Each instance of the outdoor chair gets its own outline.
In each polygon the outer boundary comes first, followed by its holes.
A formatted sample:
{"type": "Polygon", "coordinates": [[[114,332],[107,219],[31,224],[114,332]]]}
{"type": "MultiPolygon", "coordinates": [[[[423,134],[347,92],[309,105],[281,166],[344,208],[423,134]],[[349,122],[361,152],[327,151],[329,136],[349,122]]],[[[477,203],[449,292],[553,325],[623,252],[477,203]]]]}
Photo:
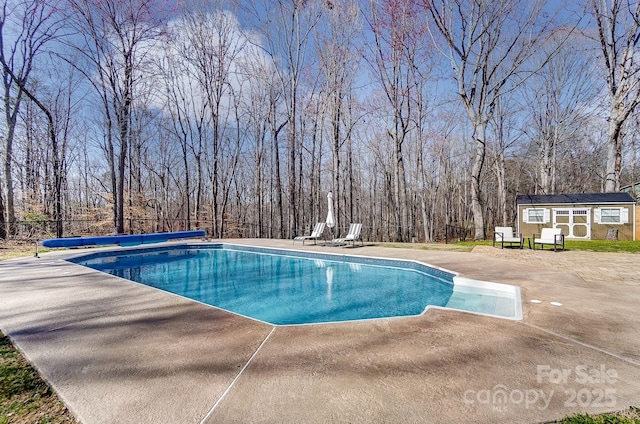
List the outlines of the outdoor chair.
{"type": "Polygon", "coordinates": [[[545,244],[549,245],[553,245],[555,252],[559,246],[564,250],[564,236],[561,228],[543,228],[541,231],[540,237],[536,237],[536,234],[533,235],[533,249],[536,250],[536,244],[541,245],[541,249],[544,249],[545,244]]]}
{"type": "Polygon", "coordinates": [[[293,243],[295,244],[295,241],[302,241],[304,246],[305,241],[309,240],[313,240],[315,245],[318,239],[322,237],[325,227],[326,223],[324,222],[318,222],[315,226],[315,227],[311,234],[306,236],[298,236],[293,239],[293,243]]]}
{"type": "Polygon", "coordinates": [[[516,243],[522,250],[524,240],[521,233],[514,234],[512,227],[495,227],[493,239],[493,247],[495,247],[498,242],[503,249],[505,244],[512,246],[516,243]]]}
{"type": "Polygon", "coordinates": [[[362,224],[360,223],[351,223],[349,229],[349,230],[346,236],[342,238],[332,239],[332,245],[345,245],[349,242],[352,242],[352,246],[355,246],[355,241],[360,240],[363,247],[363,241],[361,236],[362,224]]]}

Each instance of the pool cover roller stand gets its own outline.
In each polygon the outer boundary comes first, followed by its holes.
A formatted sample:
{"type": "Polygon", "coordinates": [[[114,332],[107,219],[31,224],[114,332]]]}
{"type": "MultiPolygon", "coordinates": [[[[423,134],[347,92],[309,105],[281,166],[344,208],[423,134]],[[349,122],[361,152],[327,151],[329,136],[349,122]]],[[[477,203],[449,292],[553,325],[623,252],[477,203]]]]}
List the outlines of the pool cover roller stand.
{"type": "Polygon", "coordinates": [[[207,233],[203,230],[193,230],[191,231],[167,232],[161,233],[122,235],[87,237],[77,237],[48,239],[42,241],[42,246],[52,248],[63,248],[91,246],[110,245],[130,246],[164,242],[175,239],[205,237],[207,233]]]}

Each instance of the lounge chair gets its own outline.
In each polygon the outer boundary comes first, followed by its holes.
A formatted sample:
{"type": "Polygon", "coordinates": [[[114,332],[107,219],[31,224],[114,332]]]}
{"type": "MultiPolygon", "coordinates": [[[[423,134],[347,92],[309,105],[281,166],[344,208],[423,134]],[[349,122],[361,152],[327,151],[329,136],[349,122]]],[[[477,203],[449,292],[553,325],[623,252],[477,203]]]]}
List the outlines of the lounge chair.
{"type": "Polygon", "coordinates": [[[311,234],[306,236],[299,236],[294,238],[293,241],[295,245],[295,241],[302,241],[304,246],[305,241],[309,240],[313,240],[315,245],[318,239],[321,238],[325,228],[326,223],[324,222],[318,222],[315,226],[315,227],[311,234]]]}
{"type": "Polygon", "coordinates": [[[363,241],[361,235],[362,223],[351,223],[347,235],[343,238],[332,239],[332,245],[344,245],[348,243],[348,242],[352,242],[352,245],[355,246],[355,241],[360,240],[363,247],[363,241]]]}
{"type": "Polygon", "coordinates": [[[509,246],[513,246],[514,243],[518,244],[521,250],[523,248],[524,240],[521,233],[514,234],[512,227],[495,227],[493,239],[493,247],[495,247],[498,242],[503,249],[505,244],[509,244],[509,246]]]}
{"type": "Polygon", "coordinates": [[[555,251],[557,251],[557,248],[561,246],[564,251],[564,236],[561,228],[543,228],[541,231],[540,237],[536,237],[536,234],[533,235],[533,249],[536,250],[536,244],[540,244],[542,249],[544,249],[544,244],[553,245],[555,251]]]}

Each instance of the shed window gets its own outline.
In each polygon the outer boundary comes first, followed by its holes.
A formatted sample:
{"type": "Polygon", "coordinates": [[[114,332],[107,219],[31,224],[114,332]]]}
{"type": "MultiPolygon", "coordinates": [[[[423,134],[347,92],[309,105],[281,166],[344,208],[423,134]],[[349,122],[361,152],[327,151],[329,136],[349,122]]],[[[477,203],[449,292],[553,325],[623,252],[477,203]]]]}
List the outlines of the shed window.
{"type": "Polygon", "coordinates": [[[620,223],[620,209],[614,208],[606,208],[601,209],[601,223],[620,223]]]}
{"type": "Polygon", "coordinates": [[[595,210],[594,219],[595,223],[606,224],[627,224],[629,219],[628,214],[628,208],[599,208],[595,210]]]}
{"type": "Polygon", "coordinates": [[[524,209],[523,214],[523,220],[525,223],[538,224],[542,224],[546,223],[550,221],[550,211],[545,208],[527,208],[529,209],[524,209]]]}

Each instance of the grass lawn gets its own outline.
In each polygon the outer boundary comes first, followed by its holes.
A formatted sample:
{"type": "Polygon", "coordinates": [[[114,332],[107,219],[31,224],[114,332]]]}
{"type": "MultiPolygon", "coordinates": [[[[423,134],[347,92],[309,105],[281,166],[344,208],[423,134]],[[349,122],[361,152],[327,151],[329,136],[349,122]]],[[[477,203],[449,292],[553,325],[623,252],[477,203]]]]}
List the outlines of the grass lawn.
{"type": "MultiPolygon", "coordinates": [[[[35,243],[21,243],[9,241],[0,242],[0,260],[12,259],[13,258],[29,256],[35,256],[35,243]]],[[[38,252],[42,253],[49,250],[40,247],[38,252]]]]}
{"type": "MultiPolygon", "coordinates": [[[[565,246],[566,250],[576,250],[600,252],[613,252],[640,253],[640,241],[616,241],[594,240],[579,241],[575,240],[565,240],[565,246]]],[[[441,243],[394,243],[390,242],[382,243],[369,243],[377,246],[395,248],[412,248],[428,250],[466,251],[470,251],[475,247],[480,245],[491,246],[492,240],[485,240],[483,241],[474,241],[452,242],[447,244],[441,243]]]]}
{"type": "Polygon", "coordinates": [[[611,413],[594,416],[586,414],[578,414],[568,417],[556,422],[560,424],[636,424],[640,423],[640,408],[634,407],[630,407],[629,409],[616,413],[611,413]]]}
{"type": "Polygon", "coordinates": [[[569,250],[581,250],[599,252],[617,252],[636,253],[640,253],[640,241],[617,241],[595,240],[578,241],[574,240],[565,240],[565,247],[569,250]]]}
{"type": "Polygon", "coordinates": [[[61,424],[68,424],[77,422],[57,396],[39,374],[12,344],[6,336],[0,333],[0,424],[18,423],[61,424]]]}
{"type": "MultiPolygon", "coordinates": [[[[577,250],[599,252],[613,252],[636,253],[640,253],[640,241],[617,241],[595,240],[565,240],[565,246],[566,250],[577,250]]],[[[450,245],[457,246],[468,251],[472,250],[474,246],[483,245],[491,246],[493,242],[489,241],[467,241],[450,243],[450,245]]]]}

